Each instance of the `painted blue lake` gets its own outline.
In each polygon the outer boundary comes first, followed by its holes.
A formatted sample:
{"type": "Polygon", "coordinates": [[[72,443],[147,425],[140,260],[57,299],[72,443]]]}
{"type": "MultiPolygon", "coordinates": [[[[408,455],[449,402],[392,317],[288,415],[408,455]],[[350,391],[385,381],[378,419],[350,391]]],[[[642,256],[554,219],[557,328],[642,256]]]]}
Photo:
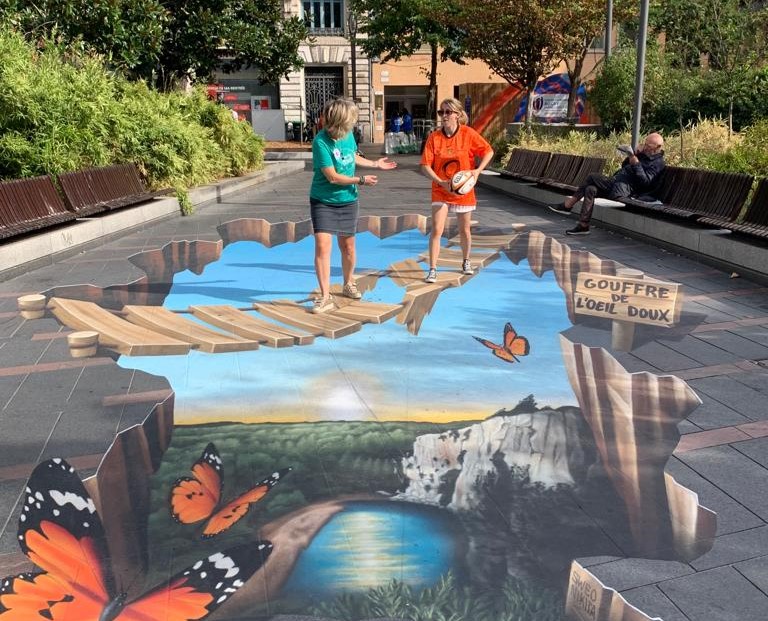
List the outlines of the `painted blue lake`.
{"type": "Polygon", "coordinates": [[[431,586],[445,573],[450,570],[459,573],[457,548],[461,543],[453,516],[439,509],[396,502],[354,502],[348,504],[345,510],[337,514],[324,526],[299,558],[294,570],[282,591],[283,596],[320,596],[324,599],[346,592],[358,592],[384,585],[394,580],[401,581],[416,589],[431,586]]]}

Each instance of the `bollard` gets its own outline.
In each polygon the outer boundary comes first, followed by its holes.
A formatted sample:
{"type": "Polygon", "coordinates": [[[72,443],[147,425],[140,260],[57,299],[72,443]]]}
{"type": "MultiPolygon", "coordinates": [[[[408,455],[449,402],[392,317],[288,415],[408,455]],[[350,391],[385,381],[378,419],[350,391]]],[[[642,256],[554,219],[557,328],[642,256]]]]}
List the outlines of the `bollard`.
{"type": "Polygon", "coordinates": [[[94,331],[76,331],[67,335],[67,340],[70,350],[70,354],[73,358],[90,357],[96,355],[98,344],[98,332],[94,331]]]}

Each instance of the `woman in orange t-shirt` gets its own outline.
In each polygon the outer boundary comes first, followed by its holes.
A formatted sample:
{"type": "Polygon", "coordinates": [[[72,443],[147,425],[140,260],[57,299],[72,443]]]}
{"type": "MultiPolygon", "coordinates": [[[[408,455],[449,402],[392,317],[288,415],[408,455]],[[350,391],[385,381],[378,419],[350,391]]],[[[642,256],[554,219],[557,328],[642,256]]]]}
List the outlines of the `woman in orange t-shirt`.
{"type": "Polygon", "coordinates": [[[432,224],[429,243],[429,269],[425,282],[435,282],[437,278],[436,270],[442,236],[448,213],[457,214],[463,256],[462,273],[471,275],[473,271],[469,258],[471,247],[471,213],[476,207],[476,198],[474,189],[463,195],[451,192],[451,177],[459,171],[469,171],[476,182],[480,173],[492,160],[494,153],[490,145],[478,132],[466,125],[468,118],[459,101],[453,97],[441,101],[438,112],[442,123],[441,128],[431,133],[426,142],[420,164],[423,174],[432,180],[432,224]],[[476,158],[481,158],[479,164],[475,166],[476,158]]]}

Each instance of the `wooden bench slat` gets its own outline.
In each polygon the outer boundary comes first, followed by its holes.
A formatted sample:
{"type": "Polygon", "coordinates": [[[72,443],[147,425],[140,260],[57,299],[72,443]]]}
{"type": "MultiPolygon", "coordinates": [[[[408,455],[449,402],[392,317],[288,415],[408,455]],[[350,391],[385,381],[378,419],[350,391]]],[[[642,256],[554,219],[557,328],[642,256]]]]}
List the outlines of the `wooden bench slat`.
{"type": "Polygon", "coordinates": [[[0,238],[5,238],[30,232],[57,225],[74,220],[75,216],[67,210],[49,175],[37,177],[0,182],[0,238]]]}

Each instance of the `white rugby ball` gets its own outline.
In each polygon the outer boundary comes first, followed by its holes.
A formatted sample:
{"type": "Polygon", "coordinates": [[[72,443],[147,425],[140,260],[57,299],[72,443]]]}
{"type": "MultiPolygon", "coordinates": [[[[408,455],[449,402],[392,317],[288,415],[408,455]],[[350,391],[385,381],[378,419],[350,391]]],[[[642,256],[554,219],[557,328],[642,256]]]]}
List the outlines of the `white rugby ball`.
{"type": "Polygon", "coordinates": [[[475,184],[475,177],[468,171],[459,171],[452,176],[451,183],[451,189],[453,193],[464,195],[471,191],[475,184]]]}

